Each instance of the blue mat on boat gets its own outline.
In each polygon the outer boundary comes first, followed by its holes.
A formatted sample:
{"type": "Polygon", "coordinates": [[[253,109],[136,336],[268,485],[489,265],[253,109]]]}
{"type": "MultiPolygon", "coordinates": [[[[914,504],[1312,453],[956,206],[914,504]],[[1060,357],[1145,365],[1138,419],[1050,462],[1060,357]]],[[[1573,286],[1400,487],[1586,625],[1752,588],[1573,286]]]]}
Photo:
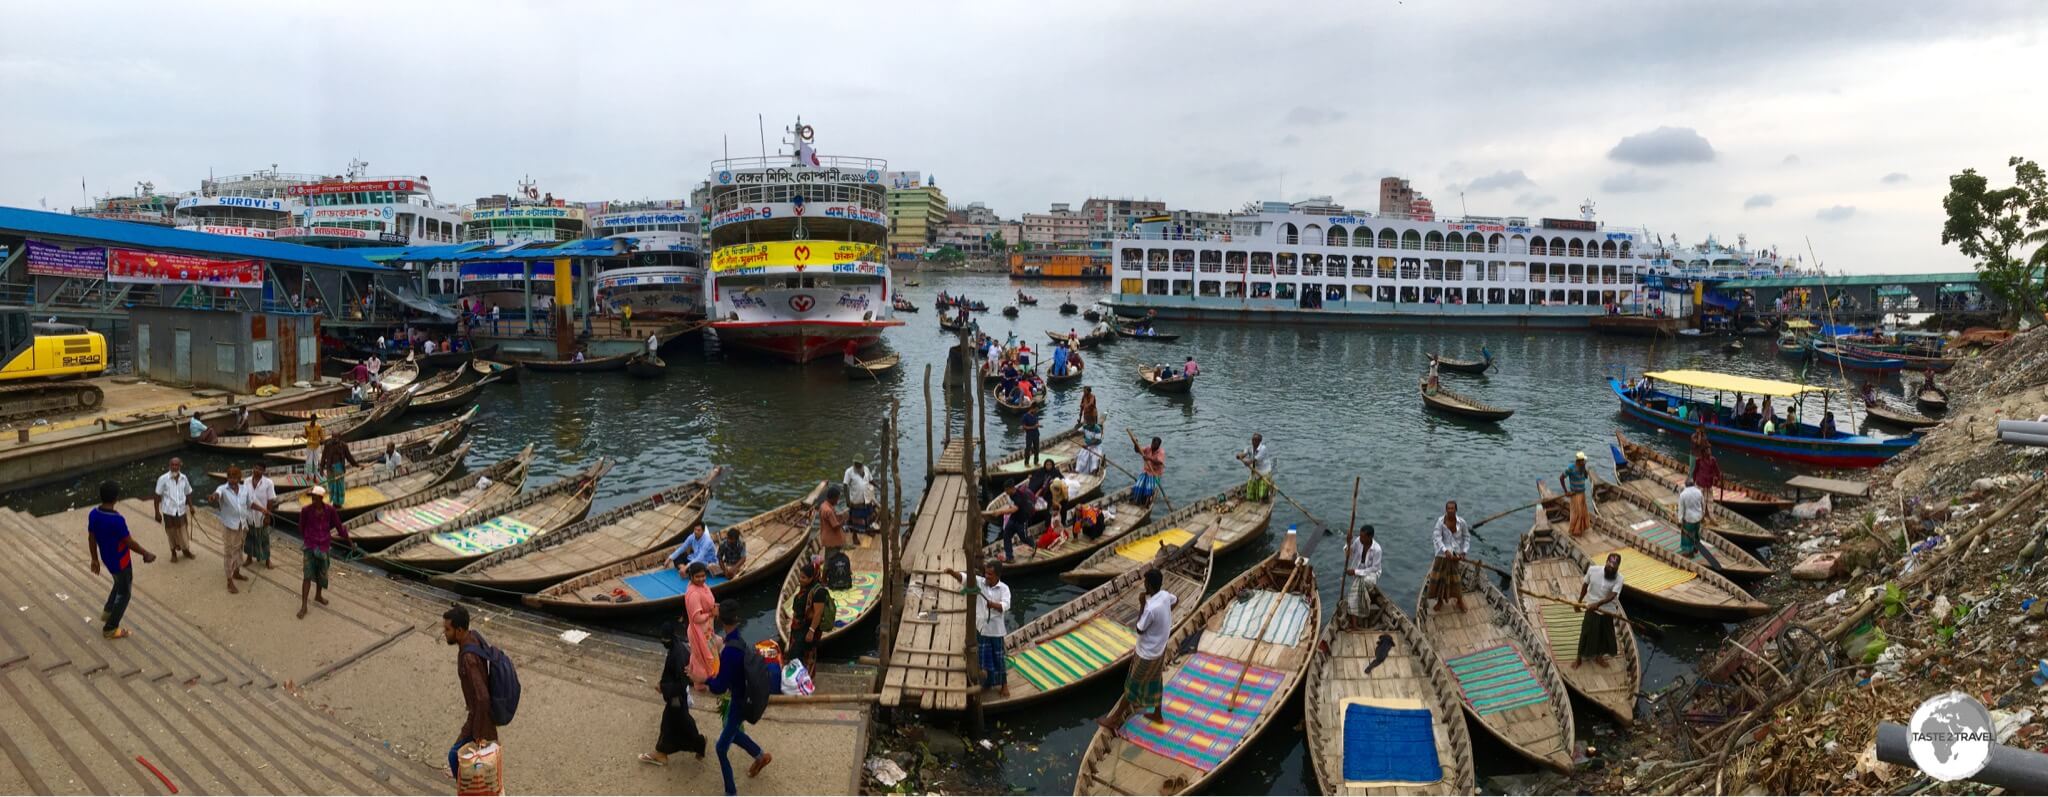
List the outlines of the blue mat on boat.
{"type": "Polygon", "coordinates": [[[1435,783],[1444,777],[1438,756],[1431,710],[1425,709],[1394,709],[1353,703],[1346,706],[1343,721],[1343,775],[1346,782],[1395,781],[1415,783],[1435,783]]]}
{"type": "MultiPolygon", "coordinates": [[[[625,577],[623,581],[628,587],[637,592],[646,600],[656,600],[682,595],[689,585],[687,579],[673,569],[664,570],[625,577]]],[[[711,576],[707,581],[707,585],[714,587],[726,581],[723,576],[711,576]]]]}

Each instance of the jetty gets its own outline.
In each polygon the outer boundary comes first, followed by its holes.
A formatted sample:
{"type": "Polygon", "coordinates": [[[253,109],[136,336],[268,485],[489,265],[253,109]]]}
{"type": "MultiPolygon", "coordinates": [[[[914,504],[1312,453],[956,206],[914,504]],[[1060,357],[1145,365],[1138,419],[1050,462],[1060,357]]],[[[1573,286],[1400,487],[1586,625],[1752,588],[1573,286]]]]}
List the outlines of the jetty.
{"type": "Polygon", "coordinates": [[[972,595],[962,594],[963,583],[943,572],[949,568],[978,583],[978,562],[983,536],[978,486],[966,438],[948,440],[928,481],[926,492],[919,504],[900,559],[900,572],[907,578],[879,698],[880,705],[891,708],[913,706],[929,710],[968,711],[971,691],[977,688],[968,672],[977,661],[972,595]]]}

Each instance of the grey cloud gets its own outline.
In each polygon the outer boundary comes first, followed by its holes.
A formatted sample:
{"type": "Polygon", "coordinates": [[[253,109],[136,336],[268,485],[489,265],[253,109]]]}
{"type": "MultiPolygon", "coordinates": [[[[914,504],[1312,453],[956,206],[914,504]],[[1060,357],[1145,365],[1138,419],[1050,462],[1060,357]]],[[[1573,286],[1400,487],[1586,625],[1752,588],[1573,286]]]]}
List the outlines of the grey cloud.
{"type": "Polygon", "coordinates": [[[1774,205],[1775,201],[1775,197],[1769,194],[1757,194],[1751,196],[1744,201],[1742,206],[1744,210],[1770,207],[1774,205]]]}
{"type": "Polygon", "coordinates": [[[1660,126],[1654,130],[1625,137],[1607,153],[1607,158],[1620,162],[1648,166],[1714,161],[1716,154],[1709,142],[1694,129],[1660,126]]]}
{"type": "Polygon", "coordinates": [[[1910,178],[1905,173],[1897,172],[1892,172],[1880,178],[1880,182],[1886,184],[1900,184],[1908,182],[1910,178]]]}
{"type": "Polygon", "coordinates": [[[1292,147],[1300,144],[1301,140],[1297,135],[1290,134],[1283,137],[1278,143],[1279,146],[1288,147],[1292,147]]]}
{"type": "Polygon", "coordinates": [[[1780,166],[1796,166],[1802,163],[1801,157],[1796,154],[1788,154],[1780,162],[1780,166]]]}
{"type": "Polygon", "coordinates": [[[1347,185],[1355,185],[1367,182],[1370,178],[1363,171],[1354,170],[1344,175],[1340,178],[1341,182],[1347,185]]]}
{"type": "Polygon", "coordinates": [[[1514,201],[1514,204],[1520,207],[1530,209],[1540,209],[1554,206],[1559,201],[1555,195],[1529,193],[1520,194],[1514,201]]]}
{"type": "Polygon", "coordinates": [[[1475,179],[1465,185],[1464,190],[1476,192],[1513,189],[1533,186],[1534,182],[1526,176],[1522,169],[1498,171],[1475,179]]]}
{"type": "Polygon", "coordinates": [[[1630,193],[1654,191],[1663,188],[1668,181],[1663,178],[1639,173],[1633,170],[1625,173],[1612,176],[1602,181],[1599,188],[1610,193],[1630,193]]]}
{"type": "Polygon", "coordinates": [[[1304,126],[1318,126],[1338,122],[1345,118],[1345,112],[1334,108],[1298,106],[1288,112],[1285,118],[1286,124],[1304,126]]]}
{"type": "Polygon", "coordinates": [[[1853,206],[1841,205],[1835,205],[1818,211],[1815,215],[1816,219],[1827,222],[1837,222],[1846,220],[1855,215],[1857,209],[1853,206]]]}

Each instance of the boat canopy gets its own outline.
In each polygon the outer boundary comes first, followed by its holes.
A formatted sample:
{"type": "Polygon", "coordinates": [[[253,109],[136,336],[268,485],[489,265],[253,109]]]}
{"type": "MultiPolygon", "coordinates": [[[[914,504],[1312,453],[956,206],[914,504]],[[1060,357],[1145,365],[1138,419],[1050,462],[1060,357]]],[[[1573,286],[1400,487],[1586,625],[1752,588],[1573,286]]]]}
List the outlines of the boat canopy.
{"type": "Polygon", "coordinates": [[[1646,377],[1655,380],[1710,390],[1769,396],[1795,396],[1806,393],[1826,393],[1830,389],[1823,387],[1695,370],[1673,370],[1645,373],[1646,377]]]}
{"type": "Polygon", "coordinates": [[[1792,319],[1785,322],[1784,326],[1789,329],[1801,330],[1808,329],[1813,329],[1815,325],[1811,322],[1804,319],[1792,319]]]}

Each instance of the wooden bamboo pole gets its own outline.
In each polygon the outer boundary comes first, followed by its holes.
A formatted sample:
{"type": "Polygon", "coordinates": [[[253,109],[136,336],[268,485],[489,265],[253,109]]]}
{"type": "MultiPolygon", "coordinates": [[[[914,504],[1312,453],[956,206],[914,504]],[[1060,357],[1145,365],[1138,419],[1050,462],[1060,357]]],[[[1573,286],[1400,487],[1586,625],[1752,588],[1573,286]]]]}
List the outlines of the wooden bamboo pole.
{"type": "Polygon", "coordinates": [[[924,371],[924,384],[923,388],[925,415],[926,471],[927,475],[932,471],[934,459],[934,446],[933,413],[931,401],[931,386],[932,370],[931,363],[926,363],[924,371]]]}

